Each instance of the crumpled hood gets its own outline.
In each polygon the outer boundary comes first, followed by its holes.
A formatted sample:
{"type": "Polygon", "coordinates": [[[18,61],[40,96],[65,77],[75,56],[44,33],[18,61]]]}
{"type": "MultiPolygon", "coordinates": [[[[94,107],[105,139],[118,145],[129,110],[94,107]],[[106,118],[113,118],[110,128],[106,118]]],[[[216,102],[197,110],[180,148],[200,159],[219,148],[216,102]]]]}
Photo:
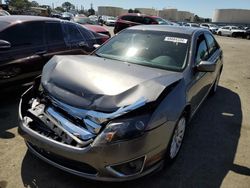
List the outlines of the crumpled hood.
{"type": "Polygon", "coordinates": [[[93,110],[110,112],[131,104],[144,97],[148,103],[156,100],[166,87],[182,78],[182,73],[173,72],[129,63],[92,56],[75,55],[73,56],[55,56],[44,66],[41,80],[43,87],[48,94],[54,98],[72,106],[89,110],[93,110]]]}

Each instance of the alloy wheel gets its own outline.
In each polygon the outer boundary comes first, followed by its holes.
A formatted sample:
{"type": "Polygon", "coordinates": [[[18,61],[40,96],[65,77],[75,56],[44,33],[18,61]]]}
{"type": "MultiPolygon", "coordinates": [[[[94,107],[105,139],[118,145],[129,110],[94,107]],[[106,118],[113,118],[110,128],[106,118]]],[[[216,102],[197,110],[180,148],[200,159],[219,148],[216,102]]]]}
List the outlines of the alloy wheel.
{"type": "Polygon", "coordinates": [[[175,131],[173,136],[171,145],[170,150],[170,158],[172,159],[176,157],[179,151],[182,144],[182,143],[184,136],[186,125],[186,120],[184,116],[179,120],[179,121],[175,129],[175,131]]]}

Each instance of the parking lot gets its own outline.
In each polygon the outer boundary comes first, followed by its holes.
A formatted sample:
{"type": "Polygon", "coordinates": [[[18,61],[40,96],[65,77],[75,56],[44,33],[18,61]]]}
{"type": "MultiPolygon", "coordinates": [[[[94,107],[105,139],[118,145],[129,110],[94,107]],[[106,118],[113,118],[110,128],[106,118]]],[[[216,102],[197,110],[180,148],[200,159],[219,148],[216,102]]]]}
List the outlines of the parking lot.
{"type": "Polygon", "coordinates": [[[1,91],[0,96],[0,188],[11,187],[61,187],[119,187],[189,187],[250,187],[250,181],[250,97],[250,64],[249,57],[250,41],[242,39],[225,37],[216,37],[224,52],[224,69],[222,74],[218,91],[213,97],[209,97],[203,104],[189,125],[182,149],[176,161],[171,165],[154,174],[135,181],[120,183],[104,183],[88,181],[79,177],[66,173],[51,166],[31,155],[27,150],[22,138],[18,135],[17,130],[18,123],[17,118],[18,104],[21,93],[26,89],[24,88],[13,89],[6,91],[1,91]]]}

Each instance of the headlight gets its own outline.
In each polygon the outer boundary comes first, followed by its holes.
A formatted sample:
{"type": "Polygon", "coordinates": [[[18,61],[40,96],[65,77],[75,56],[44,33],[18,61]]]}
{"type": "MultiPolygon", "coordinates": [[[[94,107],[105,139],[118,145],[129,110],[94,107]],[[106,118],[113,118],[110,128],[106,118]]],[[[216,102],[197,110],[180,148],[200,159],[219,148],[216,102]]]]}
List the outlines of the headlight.
{"type": "Polygon", "coordinates": [[[115,142],[119,141],[132,139],[140,136],[143,134],[146,127],[148,123],[150,116],[148,115],[143,115],[145,116],[140,116],[133,118],[129,119],[115,120],[110,122],[99,136],[96,138],[95,143],[98,144],[115,142]]]}

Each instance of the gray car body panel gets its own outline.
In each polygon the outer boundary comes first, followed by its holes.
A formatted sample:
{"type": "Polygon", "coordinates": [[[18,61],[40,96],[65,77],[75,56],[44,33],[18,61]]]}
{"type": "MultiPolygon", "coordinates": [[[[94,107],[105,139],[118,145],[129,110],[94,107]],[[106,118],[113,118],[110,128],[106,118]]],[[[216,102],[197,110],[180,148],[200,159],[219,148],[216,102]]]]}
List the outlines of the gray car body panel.
{"type": "MultiPolygon", "coordinates": [[[[185,68],[182,72],[172,72],[165,70],[137,65],[91,56],[58,56],[52,59],[45,67],[43,71],[42,84],[46,92],[62,103],[67,112],[80,116],[84,114],[83,119],[88,113],[96,115],[97,113],[108,114],[116,113],[120,109],[134,104],[143,97],[146,101],[144,106],[154,104],[157,100],[157,105],[153,111],[149,120],[146,132],[141,136],[137,138],[116,143],[106,144],[98,144],[95,140],[88,146],[84,148],[76,148],[48,139],[32,130],[24,124],[23,115],[23,103],[27,103],[29,98],[31,97],[32,89],[23,95],[19,108],[19,118],[20,120],[19,133],[25,138],[26,142],[34,144],[38,147],[69,159],[89,164],[99,171],[97,175],[91,175],[65,168],[43,157],[29,146],[34,154],[51,164],[66,171],[91,179],[106,181],[122,181],[137,178],[146,174],[159,167],[159,162],[140,174],[130,177],[123,177],[115,176],[107,170],[108,166],[122,163],[143,156],[150,158],[165,152],[173,133],[177,121],[184,112],[187,118],[191,118],[207,95],[222,68],[221,49],[218,49],[208,60],[217,64],[215,72],[209,73],[197,72],[194,65],[196,44],[197,37],[201,34],[211,33],[205,29],[185,28],[185,33],[191,35],[191,42],[185,68]],[[112,91],[99,83],[106,79],[110,77],[110,82],[116,84],[112,91]],[[60,70],[60,64],[68,68],[64,70],[60,70]],[[59,88],[63,91],[58,93],[55,88],[59,88]],[[94,79],[100,75],[101,81],[94,79]],[[78,100],[85,97],[86,101],[78,100]],[[62,78],[63,74],[67,79],[62,78]],[[72,67],[66,64],[71,64],[72,67]]],[[[183,32],[179,27],[146,26],[139,26],[128,29],[146,29],[159,31],[163,30],[177,32],[183,32]]],[[[116,116],[112,118],[120,118],[116,116]]]]}
{"type": "Polygon", "coordinates": [[[85,109],[111,112],[116,110],[121,107],[130,105],[143,97],[149,102],[155,101],[166,87],[182,78],[182,74],[164,70],[123,62],[118,62],[114,60],[108,60],[104,58],[100,58],[95,56],[78,56],[56,56],[49,61],[44,67],[42,75],[42,84],[44,88],[50,95],[59,100],[73,106],[85,109]]]}

